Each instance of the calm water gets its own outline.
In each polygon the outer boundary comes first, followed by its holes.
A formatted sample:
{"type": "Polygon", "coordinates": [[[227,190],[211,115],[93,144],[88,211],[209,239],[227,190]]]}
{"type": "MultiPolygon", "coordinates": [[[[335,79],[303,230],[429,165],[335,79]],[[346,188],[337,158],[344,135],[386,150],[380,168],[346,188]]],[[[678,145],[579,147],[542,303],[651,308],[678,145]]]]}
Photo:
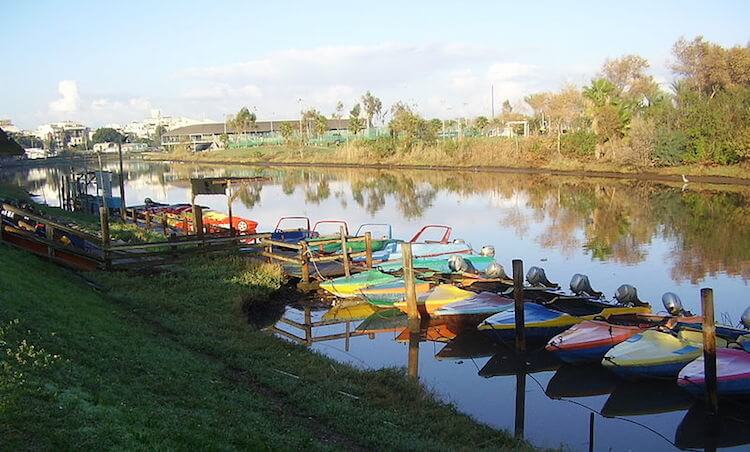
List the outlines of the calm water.
{"type": "MultiPolygon", "coordinates": [[[[314,220],[344,219],[353,231],[360,223],[391,223],[396,237],[407,238],[426,223],[448,224],[454,227],[454,238],[463,238],[477,249],[486,244],[495,245],[498,260],[509,272],[511,259],[522,258],[527,269],[531,264],[544,267],[550,279],[565,286],[574,273],[588,274],[594,288],[611,295],[622,282],[637,286],[641,298],[660,308],[660,297],[665,290],[677,293],[688,309],[699,312],[699,288],[713,287],[718,314],[726,322],[736,324],[742,311],[749,305],[747,283],[750,276],[750,191],[749,187],[657,184],[652,182],[527,175],[462,172],[311,169],[266,169],[247,167],[133,162],[126,164],[126,197],[129,204],[141,204],[146,196],[160,202],[189,202],[189,176],[271,176],[271,182],[245,188],[233,206],[235,214],[259,221],[259,230],[270,230],[281,216],[304,215],[314,220]]],[[[489,348],[471,338],[459,338],[446,345],[446,337],[432,337],[418,345],[418,370],[420,380],[445,400],[453,403],[462,411],[489,425],[514,430],[518,407],[524,407],[523,434],[537,446],[564,446],[576,450],[588,448],[589,413],[595,412],[595,450],[672,450],[681,447],[703,447],[700,408],[671,385],[628,385],[596,369],[571,368],[540,358],[525,376],[502,367],[502,349],[489,348]],[[443,347],[462,348],[461,359],[444,359],[443,347]]],[[[333,358],[366,368],[406,365],[410,343],[393,332],[315,342],[310,347],[333,358]]],[[[56,206],[60,168],[8,169],[0,177],[19,183],[56,206]]],[[[742,408],[725,421],[719,445],[748,449],[750,442],[750,419],[742,408]]],[[[326,309],[307,310],[289,307],[283,318],[300,323],[320,321],[326,309]]],[[[313,337],[354,331],[359,321],[312,328],[313,337]]],[[[225,196],[198,196],[198,203],[226,212],[225,196]]],[[[284,322],[278,328],[304,338],[305,332],[284,322]]]]}

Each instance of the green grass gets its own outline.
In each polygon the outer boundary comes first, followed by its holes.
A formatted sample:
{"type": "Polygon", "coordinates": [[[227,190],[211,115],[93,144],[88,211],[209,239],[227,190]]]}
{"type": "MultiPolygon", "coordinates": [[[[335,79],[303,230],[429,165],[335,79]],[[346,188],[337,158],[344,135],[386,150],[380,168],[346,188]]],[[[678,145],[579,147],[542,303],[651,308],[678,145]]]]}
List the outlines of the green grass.
{"type": "Polygon", "coordinates": [[[265,308],[283,282],[277,268],[266,264],[254,264],[241,257],[198,258],[159,274],[125,273],[102,273],[86,275],[103,289],[99,293],[77,275],[22,252],[0,245],[0,283],[4,289],[0,306],[0,349],[3,353],[0,369],[0,437],[7,450],[32,449],[257,449],[420,449],[529,448],[512,440],[507,434],[478,424],[449,406],[438,402],[419,385],[405,377],[401,370],[361,371],[336,362],[253,329],[246,320],[265,318],[265,308]]]}

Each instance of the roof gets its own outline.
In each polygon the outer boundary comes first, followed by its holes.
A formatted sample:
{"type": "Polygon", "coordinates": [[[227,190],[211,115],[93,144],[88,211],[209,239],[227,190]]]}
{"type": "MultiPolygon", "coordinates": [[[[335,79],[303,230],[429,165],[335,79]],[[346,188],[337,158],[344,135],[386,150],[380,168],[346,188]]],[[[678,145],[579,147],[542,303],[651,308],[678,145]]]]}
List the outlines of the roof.
{"type": "MultiPolygon", "coordinates": [[[[177,128],[167,132],[162,136],[177,136],[199,134],[203,135],[208,134],[220,135],[226,131],[229,135],[236,133],[235,129],[228,124],[222,123],[203,123],[177,128]]],[[[280,121],[257,121],[254,129],[247,131],[250,133],[259,133],[275,131],[279,130],[282,123],[291,123],[298,127],[300,120],[284,120],[280,121]]],[[[328,119],[327,121],[329,130],[343,130],[348,128],[348,119],[328,119]]]]}

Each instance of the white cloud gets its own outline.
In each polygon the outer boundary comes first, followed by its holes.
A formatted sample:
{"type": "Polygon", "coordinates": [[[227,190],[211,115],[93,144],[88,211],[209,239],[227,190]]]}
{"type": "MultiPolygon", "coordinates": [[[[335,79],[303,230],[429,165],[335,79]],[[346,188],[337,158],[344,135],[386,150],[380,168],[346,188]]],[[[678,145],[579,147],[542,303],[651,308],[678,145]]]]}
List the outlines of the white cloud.
{"type": "Polygon", "coordinates": [[[499,62],[491,65],[487,72],[487,79],[491,81],[497,81],[518,80],[532,76],[537,69],[535,66],[514,62],[499,62]]]}
{"type": "Polygon", "coordinates": [[[75,80],[63,80],[58,83],[58,91],[60,95],[60,98],[50,102],[49,107],[50,112],[54,114],[68,114],[77,112],[79,107],[80,100],[77,83],[75,80]]]}

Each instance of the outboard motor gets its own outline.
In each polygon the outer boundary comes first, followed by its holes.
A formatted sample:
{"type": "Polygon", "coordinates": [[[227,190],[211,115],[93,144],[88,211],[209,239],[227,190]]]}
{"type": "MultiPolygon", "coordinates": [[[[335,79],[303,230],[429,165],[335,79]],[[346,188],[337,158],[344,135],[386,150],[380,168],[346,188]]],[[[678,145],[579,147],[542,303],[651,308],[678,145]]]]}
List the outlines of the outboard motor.
{"type": "Polygon", "coordinates": [[[662,297],[662,303],[666,310],[670,315],[675,316],[684,315],[685,313],[681,300],[675,293],[669,292],[665,292],[662,297]]]}
{"type": "Polygon", "coordinates": [[[496,262],[492,262],[486,267],[485,272],[486,276],[497,279],[510,279],[507,274],[506,274],[502,265],[496,262]]]}
{"type": "Polygon", "coordinates": [[[488,245],[486,245],[481,248],[480,253],[481,256],[490,257],[494,257],[495,255],[495,250],[494,246],[488,245]]]}
{"type": "Polygon", "coordinates": [[[621,304],[631,306],[646,306],[647,304],[643,302],[638,298],[637,289],[631,285],[627,284],[623,284],[617,288],[614,296],[617,301],[621,304]]]}
{"type": "Polygon", "coordinates": [[[589,279],[587,275],[579,274],[574,274],[570,282],[570,289],[575,295],[580,296],[601,297],[602,293],[594,290],[591,286],[589,279]]]}
{"type": "Polygon", "coordinates": [[[543,268],[531,266],[528,271],[526,277],[527,282],[532,286],[537,287],[546,287],[550,288],[557,287],[557,284],[553,283],[549,281],[543,268]]]}
{"type": "Polygon", "coordinates": [[[153,201],[151,198],[147,197],[146,199],[145,197],[144,204],[147,206],[149,206],[155,203],[153,201]]]}
{"type": "Polygon", "coordinates": [[[476,272],[476,270],[471,263],[459,255],[452,255],[448,260],[448,266],[451,271],[456,272],[476,272]]]}
{"type": "Polygon", "coordinates": [[[745,328],[750,329],[750,307],[746,308],[742,315],[740,319],[741,323],[745,328]]]}

